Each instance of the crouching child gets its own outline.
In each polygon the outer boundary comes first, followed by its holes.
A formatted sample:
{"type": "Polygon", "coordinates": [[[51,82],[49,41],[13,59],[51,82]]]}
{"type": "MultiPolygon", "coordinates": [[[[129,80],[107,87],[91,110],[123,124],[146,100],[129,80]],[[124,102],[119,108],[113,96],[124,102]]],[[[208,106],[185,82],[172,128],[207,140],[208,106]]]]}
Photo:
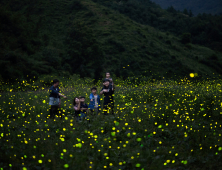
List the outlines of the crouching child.
{"type": "Polygon", "coordinates": [[[74,105],[73,107],[75,111],[75,113],[76,121],[80,121],[87,117],[88,107],[88,106],[85,102],[85,97],[81,97],[81,95],[79,98],[77,97],[74,98],[73,105],[74,105]]]}

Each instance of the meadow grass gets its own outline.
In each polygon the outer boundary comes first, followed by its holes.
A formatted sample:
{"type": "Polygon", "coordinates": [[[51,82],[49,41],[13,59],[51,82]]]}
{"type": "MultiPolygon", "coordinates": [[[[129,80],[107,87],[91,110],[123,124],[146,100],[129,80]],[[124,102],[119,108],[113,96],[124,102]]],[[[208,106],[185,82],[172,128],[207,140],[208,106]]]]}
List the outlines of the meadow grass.
{"type": "MultiPolygon", "coordinates": [[[[176,81],[172,81],[166,82],[162,81],[148,82],[138,85],[125,85],[124,81],[116,83],[115,98],[115,115],[104,116],[103,114],[96,116],[89,115],[90,123],[86,120],[81,122],[76,122],[73,117],[74,111],[72,104],[74,96],[86,96],[86,103],[89,103],[89,97],[91,85],[87,83],[80,85],[66,81],[66,85],[62,85],[61,90],[69,99],[62,99],[61,111],[64,117],[57,117],[53,120],[48,118],[49,111],[48,100],[48,87],[42,87],[37,91],[16,92],[10,91],[10,86],[8,93],[0,93],[0,170],[11,169],[31,170],[48,169],[114,169],[128,170],[139,169],[143,170],[150,169],[218,169],[222,166],[221,159],[222,152],[221,135],[222,114],[221,87],[219,81],[192,84],[185,80],[176,81]]],[[[97,83],[98,91],[101,89],[101,84],[97,83]]]]}

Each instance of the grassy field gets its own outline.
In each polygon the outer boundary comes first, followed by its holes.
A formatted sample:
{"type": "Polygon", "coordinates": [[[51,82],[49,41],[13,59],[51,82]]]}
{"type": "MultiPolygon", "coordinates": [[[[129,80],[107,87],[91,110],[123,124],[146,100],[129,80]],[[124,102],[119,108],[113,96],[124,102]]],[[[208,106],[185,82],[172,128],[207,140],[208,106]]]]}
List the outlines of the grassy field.
{"type": "MultiPolygon", "coordinates": [[[[61,87],[61,91],[69,98],[66,100],[62,99],[62,106],[63,118],[57,117],[53,120],[47,118],[49,112],[47,87],[42,88],[37,91],[17,92],[9,91],[0,94],[0,170],[14,169],[19,170],[38,170],[42,169],[47,170],[52,169],[56,170],[63,169],[98,169],[129,170],[138,169],[142,170],[155,169],[173,170],[180,169],[193,169],[197,170],[210,169],[221,169],[222,149],[221,136],[222,112],[221,89],[220,80],[212,82],[204,82],[201,84],[192,84],[185,80],[178,82],[165,82],[161,81],[149,82],[139,85],[125,85],[123,81],[116,84],[115,99],[115,116],[111,115],[105,116],[101,114],[97,116],[90,116],[90,123],[86,121],[80,122],[76,122],[73,116],[74,111],[72,107],[72,101],[75,96],[83,95],[87,97],[85,102],[89,103],[89,97],[91,85],[89,83],[79,85],[71,83],[61,87]]],[[[99,91],[102,85],[97,83],[99,91]]]]}

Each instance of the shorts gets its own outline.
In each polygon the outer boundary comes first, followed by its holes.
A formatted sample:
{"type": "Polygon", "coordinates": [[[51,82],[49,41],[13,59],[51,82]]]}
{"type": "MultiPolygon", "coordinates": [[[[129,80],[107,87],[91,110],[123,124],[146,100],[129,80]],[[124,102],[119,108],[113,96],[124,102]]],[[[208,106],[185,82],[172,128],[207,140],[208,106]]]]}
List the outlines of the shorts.
{"type": "Polygon", "coordinates": [[[59,101],[60,98],[49,97],[49,105],[59,105],[60,99],[59,101]]]}

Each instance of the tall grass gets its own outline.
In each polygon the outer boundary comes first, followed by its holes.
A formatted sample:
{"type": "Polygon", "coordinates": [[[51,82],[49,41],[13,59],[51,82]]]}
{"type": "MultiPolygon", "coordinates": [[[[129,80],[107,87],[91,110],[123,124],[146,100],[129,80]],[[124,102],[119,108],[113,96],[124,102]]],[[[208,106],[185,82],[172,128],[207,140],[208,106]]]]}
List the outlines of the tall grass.
{"type": "MultiPolygon", "coordinates": [[[[89,115],[91,121],[76,122],[73,116],[74,111],[72,105],[73,97],[81,95],[86,96],[86,103],[89,103],[90,88],[95,85],[89,83],[91,80],[76,84],[71,80],[62,83],[61,91],[69,98],[67,100],[62,99],[61,111],[64,117],[57,117],[53,120],[48,118],[49,111],[48,100],[48,87],[42,87],[37,91],[24,91],[0,93],[0,136],[0,169],[23,169],[21,170],[43,169],[131,169],[220,169],[221,165],[221,152],[222,148],[221,141],[221,126],[222,122],[221,118],[222,114],[221,107],[221,86],[219,82],[207,82],[202,85],[193,84],[186,81],[173,81],[165,82],[161,81],[155,82],[148,82],[137,85],[128,85],[123,81],[116,84],[115,97],[115,115],[104,116],[103,114],[96,116],[89,115]]],[[[101,86],[101,81],[97,85],[99,93],[101,86]]]]}

